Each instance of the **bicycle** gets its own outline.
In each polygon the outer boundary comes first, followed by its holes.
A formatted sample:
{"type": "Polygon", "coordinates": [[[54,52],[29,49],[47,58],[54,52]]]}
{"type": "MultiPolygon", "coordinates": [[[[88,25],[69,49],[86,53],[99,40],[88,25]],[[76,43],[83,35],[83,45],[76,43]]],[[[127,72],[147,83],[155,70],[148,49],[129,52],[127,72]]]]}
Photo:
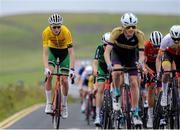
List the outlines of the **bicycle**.
{"type": "MultiPolygon", "coordinates": [[[[53,96],[52,105],[53,113],[51,114],[52,116],[52,122],[55,129],[59,129],[60,125],[60,121],[62,106],[62,97],[61,88],[62,86],[61,79],[62,81],[61,76],[69,76],[68,74],[62,73],[61,72],[65,71],[69,71],[69,69],[65,68],[61,68],[60,70],[60,63],[59,58],[57,58],[56,69],[56,73],[52,73],[51,75],[55,75],[56,76],[56,80],[55,85],[53,96]]],[[[48,81],[47,80],[47,77],[46,77],[44,82],[48,81]]]]}
{"type": "Polygon", "coordinates": [[[170,71],[162,71],[162,73],[171,73],[170,76],[170,80],[168,85],[167,102],[167,106],[163,107],[160,105],[160,101],[162,96],[162,92],[160,93],[157,104],[156,104],[153,124],[153,128],[155,129],[162,128],[162,129],[167,128],[174,129],[179,129],[180,127],[179,121],[180,121],[179,117],[180,111],[180,106],[178,92],[178,83],[176,75],[176,72],[179,72],[179,70],[172,70],[170,71]],[[163,120],[163,123],[159,122],[162,120],[163,120]]]}
{"type": "Polygon", "coordinates": [[[95,117],[94,113],[95,115],[95,110],[93,108],[93,98],[95,98],[94,94],[92,92],[88,92],[85,99],[86,106],[85,111],[86,120],[88,125],[90,125],[90,117],[92,116],[93,117],[94,116],[95,117]],[[92,114],[93,112],[93,116],[92,114]]]}
{"type": "Polygon", "coordinates": [[[101,119],[101,128],[104,129],[111,129],[113,128],[112,123],[112,98],[110,90],[111,86],[110,74],[102,74],[104,75],[99,75],[104,79],[103,77],[105,76],[106,78],[105,82],[104,97],[103,104],[101,110],[101,115],[100,113],[101,119]]]}
{"type": "Polygon", "coordinates": [[[125,123],[123,123],[127,125],[123,126],[128,129],[135,128],[140,128],[142,127],[141,124],[139,124],[135,125],[132,120],[131,101],[132,103],[131,98],[130,87],[129,78],[129,74],[128,72],[132,70],[137,70],[137,67],[123,67],[121,68],[113,69],[113,71],[121,71],[123,72],[123,76],[124,78],[123,82],[122,97],[121,96],[122,100],[122,110],[124,115],[123,115],[125,123]]]}

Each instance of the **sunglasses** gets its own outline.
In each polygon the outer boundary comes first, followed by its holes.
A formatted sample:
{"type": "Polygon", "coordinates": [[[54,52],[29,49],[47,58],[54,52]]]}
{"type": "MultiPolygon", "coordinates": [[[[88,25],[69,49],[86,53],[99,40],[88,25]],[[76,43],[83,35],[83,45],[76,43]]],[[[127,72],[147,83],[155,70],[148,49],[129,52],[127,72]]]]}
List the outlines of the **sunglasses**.
{"type": "Polygon", "coordinates": [[[56,28],[60,29],[61,26],[52,26],[53,29],[57,29],[56,28]]]}
{"type": "Polygon", "coordinates": [[[174,42],[179,41],[180,41],[180,38],[172,38],[174,42]]]}
{"type": "Polygon", "coordinates": [[[124,28],[129,29],[131,29],[129,28],[136,29],[136,26],[128,26],[124,28]]]}

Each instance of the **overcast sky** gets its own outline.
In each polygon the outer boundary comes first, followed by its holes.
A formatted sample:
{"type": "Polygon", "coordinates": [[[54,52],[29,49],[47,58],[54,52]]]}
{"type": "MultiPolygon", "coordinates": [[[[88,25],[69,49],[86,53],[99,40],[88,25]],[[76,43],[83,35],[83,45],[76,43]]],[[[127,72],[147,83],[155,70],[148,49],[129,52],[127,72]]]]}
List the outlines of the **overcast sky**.
{"type": "Polygon", "coordinates": [[[52,12],[95,12],[120,13],[129,11],[132,12],[144,14],[161,14],[176,15],[180,15],[180,0],[0,0],[0,16],[7,15],[17,14],[26,13],[31,13],[52,12]]]}

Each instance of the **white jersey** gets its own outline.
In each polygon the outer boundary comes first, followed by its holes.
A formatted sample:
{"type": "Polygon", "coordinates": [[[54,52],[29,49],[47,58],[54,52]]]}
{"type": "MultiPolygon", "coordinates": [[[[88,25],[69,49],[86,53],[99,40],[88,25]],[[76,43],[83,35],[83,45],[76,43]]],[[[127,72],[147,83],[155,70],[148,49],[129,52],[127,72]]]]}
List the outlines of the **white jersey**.
{"type": "Polygon", "coordinates": [[[176,55],[180,55],[180,44],[175,44],[173,40],[170,35],[171,34],[168,34],[162,39],[160,47],[161,50],[165,50],[171,53],[176,55]]]}

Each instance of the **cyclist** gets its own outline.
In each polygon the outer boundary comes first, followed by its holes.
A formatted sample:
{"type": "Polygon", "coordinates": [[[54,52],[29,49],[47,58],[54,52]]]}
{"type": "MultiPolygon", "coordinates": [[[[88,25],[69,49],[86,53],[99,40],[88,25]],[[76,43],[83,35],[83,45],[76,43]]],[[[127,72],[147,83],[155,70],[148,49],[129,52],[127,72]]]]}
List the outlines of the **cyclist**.
{"type": "Polygon", "coordinates": [[[91,65],[87,65],[85,68],[85,69],[82,74],[82,85],[81,83],[82,89],[82,99],[81,112],[84,113],[85,111],[86,105],[86,101],[85,103],[86,99],[85,101],[86,96],[88,93],[89,87],[88,89],[89,77],[90,76],[92,75],[92,66],[91,65]]]}
{"type": "Polygon", "coordinates": [[[78,71],[77,77],[77,81],[76,82],[78,87],[79,93],[79,95],[81,99],[81,105],[82,103],[82,90],[83,92],[82,88],[81,84],[82,86],[82,74],[85,69],[85,64],[82,60],[82,62],[78,71]]]}
{"type": "Polygon", "coordinates": [[[93,75],[98,77],[96,79],[96,84],[95,84],[97,88],[96,101],[96,118],[94,123],[96,126],[100,126],[100,110],[102,105],[103,99],[103,94],[105,86],[105,81],[106,77],[102,76],[103,74],[107,74],[108,72],[106,63],[104,57],[104,51],[107,44],[107,40],[108,42],[110,38],[110,32],[105,33],[102,37],[102,42],[103,44],[97,46],[93,62],[93,75]],[[97,75],[100,74],[99,76],[97,75]]]}
{"type": "MultiPolygon", "coordinates": [[[[158,31],[153,31],[150,35],[150,40],[149,40],[145,43],[145,47],[144,56],[145,54],[144,69],[146,76],[147,74],[148,79],[150,79],[154,77],[156,73],[156,59],[160,45],[161,41],[163,37],[163,35],[158,31]]],[[[147,80],[146,83],[146,87],[148,90],[148,107],[149,105],[148,112],[148,119],[147,126],[148,128],[152,128],[153,126],[153,108],[155,103],[154,102],[155,90],[153,85],[155,84],[153,83],[149,80],[147,80]]],[[[157,93],[159,93],[161,89],[161,85],[160,82],[158,82],[157,87],[157,93]]]]}
{"type": "MultiPolygon", "coordinates": [[[[180,70],[180,35],[180,25],[173,25],[170,29],[169,33],[163,38],[161,44],[156,61],[156,68],[158,73],[158,77],[160,77],[161,66],[162,64],[162,69],[165,71],[169,71],[176,68],[178,70],[180,70]]],[[[168,83],[170,75],[170,73],[165,73],[163,74],[162,75],[162,90],[163,92],[161,100],[161,106],[167,106],[167,91],[168,83]]],[[[180,94],[180,73],[177,73],[178,80],[178,84],[179,96],[180,94]]]]}
{"type": "MultiPolygon", "coordinates": [[[[74,69],[75,59],[75,55],[72,42],[72,37],[70,32],[68,28],[64,25],[63,24],[63,17],[58,14],[54,14],[49,17],[48,22],[49,20],[49,26],[44,29],[42,34],[43,48],[43,61],[45,69],[44,70],[44,74],[48,77],[47,81],[45,85],[46,103],[45,112],[48,113],[52,113],[52,90],[51,92],[52,86],[52,76],[51,74],[54,70],[56,63],[57,58],[59,58],[60,62],[60,66],[62,69],[62,73],[66,73],[66,74],[70,73],[70,77],[74,79],[74,69]],[[70,66],[70,72],[66,71],[68,70],[70,66]]],[[[68,117],[68,112],[67,99],[69,86],[68,85],[68,77],[66,76],[62,76],[62,85],[63,83],[62,92],[64,96],[63,95],[62,111],[62,115],[63,119],[68,117]]]]}
{"type": "MultiPolygon", "coordinates": [[[[138,20],[136,16],[132,13],[125,13],[121,18],[122,27],[118,27],[113,29],[110,36],[110,41],[107,45],[105,51],[104,56],[107,64],[108,70],[111,70],[113,66],[114,69],[119,68],[123,66],[130,67],[136,67],[135,61],[136,63],[137,59],[139,60],[139,62],[143,63],[144,59],[144,46],[145,40],[144,33],[137,29],[137,24],[138,20]],[[138,59],[137,53],[137,48],[139,51],[139,58],[138,59]],[[110,52],[111,54],[111,60],[110,57],[110,52]]],[[[134,70],[130,72],[130,80],[131,86],[132,104],[133,114],[132,118],[135,125],[140,124],[141,126],[142,122],[139,117],[138,110],[139,91],[138,84],[137,72],[138,71],[134,70]]],[[[120,71],[116,71],[112,73],[112,77],[114,85],[114,91],[113,89],[114,96],[116,100],[113,101],[115,101],[119,104],[118,102],[120,94],[120,86],[122,86],[122,82],[123,78],[122,79],[122,74],[120,71]]]]}

